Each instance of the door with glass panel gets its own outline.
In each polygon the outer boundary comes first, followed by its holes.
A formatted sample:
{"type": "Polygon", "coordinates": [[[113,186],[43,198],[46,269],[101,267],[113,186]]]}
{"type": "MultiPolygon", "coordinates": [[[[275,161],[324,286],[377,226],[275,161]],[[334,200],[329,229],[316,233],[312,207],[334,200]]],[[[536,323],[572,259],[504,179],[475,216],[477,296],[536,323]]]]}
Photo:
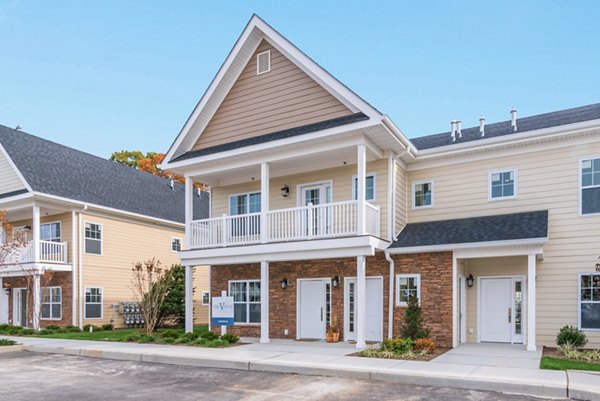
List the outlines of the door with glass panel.
{"type": "Polygon", "coordinates": [[[524,277],[482,277],[480,281],[480,341],[485,342],[523,343],[524,339],[524,315],[523,311],[524,299],[524,277]]]}
{"type": "MultiPolygon", "coordinates": [[[[40,225],[40,240],[49,242],[58,243],[62,242],[61,231],[61,222],[52,222],[50,223],[45,223],[40,225]]],[[[40,257],[44,260],[60,260],[60,256],[61,248],[55,244],[42,243],[40,247],[40,257]]]]}
{"type": "Polygon", "coordinates": [[[260,223],[261,199],[260,191],[256,193],[251,193],[235,195],[230,196],[229,201],[229,207],[230,217],[228,225],[228,242],[233,242],[244,239],[256,239],[260,238],[260,223]]]}
{"type": "Polygon", "coordinates": [[[302,187],[300,192],[302,197],[302,206],[309,206],[307,205],[317,206],[309,210],[304,220],[305,228],[304,230],[307,235],[312,236],[321,236],[326,235],[329,233],[331,225],[331,213],[327,207],[319,207],[319,205],[323,205],[331,203],[331,184],[327,183],[319,184],[302,187]]]}

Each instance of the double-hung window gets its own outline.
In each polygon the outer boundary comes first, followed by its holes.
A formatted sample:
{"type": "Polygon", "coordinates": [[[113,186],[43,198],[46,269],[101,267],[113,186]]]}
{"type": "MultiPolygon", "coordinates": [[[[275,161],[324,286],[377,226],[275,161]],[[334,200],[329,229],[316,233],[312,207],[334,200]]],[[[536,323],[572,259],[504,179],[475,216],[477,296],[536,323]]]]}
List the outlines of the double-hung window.
{"type": "Polygon", "coordinates": [[[203,306],[207,306],[210,305],[210,292],[206,291],[202,291],[202,299],[201,297],[202,304],[203,306]]]}
{"type": "Polygon", "coordinates": [[[248,193],[233,195],[229,197],[229,211],[231,216],[240,216],[250,214],[252,215],[233,219],[230,222],[230,234],[232,238],[250,235],[256,235],[260,234],[260,216],[256,213],[260,213],[261,209],[261,192],[255,192],[253,193],[248,193]]]}
{"type": "Polygon", "coordinates": [[[62,294],[61,287],[44,287],[42,291],[41,318],[51,320],[61,320],[62,298],[62,294]]]}
{"type": "Polygon", "coordinates": [[[234,323],[260,323],[261,310],[260,280],[249,280],[247,281],[229,281],[229,296],[232,296],[234,300],[234,323]]]}
{"type": "Polygon", "coordinates": [[[432,180],[413,181],[413,209],[426,208],[433,207],[434,201],[434,184],[432,180]]]}
{"type": "Polygon", "coordinates": [[[85,253],[87,254],[102,255],[102,225],[97,223],[85,222],[85,253]]]}
{"type": "MultiPolygon", "coordinates": [[[[365,178],[365,200],[370,201],[375,201],[376,181],[376,177],[375,173],[368,173],[365,178]]],[[[353,199],[356,200],[358,199],[358,179],[356,175],[353,178],[353,185],[352,187],[353,199]]]]}
{"type": "Polygon", "coordinates": [[[57,242],[61,242],[61,222],[53,222],[51,223],[45,223],[40,225],[40,239],[46,241],[57,242]]]}
{"type": "Polygon", "coordinates": [[[420,303],[420,274],[397,274],[396,277],[396,305],[403,306],[408,305],[408,301],[412,296],[416,296],[420,303]]]}
{"type": "Polygon", "coordinates": [[[182,248],[181,243],[181,238],[173,237],[171,239],[171,249],[173,252],[177,252],[181,251],[182,248]]]}
{"type": "Polygon", "coordinates": [[[581,160],[581,207],[580,205],[581,214],[595,214],[600,213],[600,158],[594,159],[581,160]]]}
{"type": "Polygon", "coordinates": [[[511,199],[517,197],[517,171],[514,169],[508,169],[506,170],[494,171],[489,173],[489,199],[492,200],[511,199]]]}
{"type": "Polygon", "coordinates": [[[103,296],[102,288],[93,287],[85,288],[85,319],[102,319],[103,296]]]}
{"type": "Polygon", "coordinates": [[[579,275],[579,303],[580,309],[579,314],[579,328],[583,330],[589,329],[594,330],[600,330],[600,273],[584,273],[579,275]]]}

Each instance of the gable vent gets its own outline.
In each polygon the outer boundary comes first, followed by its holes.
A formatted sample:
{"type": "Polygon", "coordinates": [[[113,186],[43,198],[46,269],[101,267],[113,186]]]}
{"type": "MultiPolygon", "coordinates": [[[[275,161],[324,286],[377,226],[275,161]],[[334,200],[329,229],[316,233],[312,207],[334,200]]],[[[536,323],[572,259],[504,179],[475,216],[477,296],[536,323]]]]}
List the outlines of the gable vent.
{"type": "Polygon", "coordinates": [[[271,69],[271,63],[270,50],[257,54],[257,75],[260,75],[269,72],[271,69]]]}

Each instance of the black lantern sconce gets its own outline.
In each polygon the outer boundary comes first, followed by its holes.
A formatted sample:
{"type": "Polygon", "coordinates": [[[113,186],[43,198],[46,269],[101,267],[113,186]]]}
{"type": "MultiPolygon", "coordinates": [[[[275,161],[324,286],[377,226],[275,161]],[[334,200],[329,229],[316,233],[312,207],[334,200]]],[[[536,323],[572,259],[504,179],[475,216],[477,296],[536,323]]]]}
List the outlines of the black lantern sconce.
{"type": "Polygon", "coordinates": [[[27,225],[22,228],[26,229],[24,230],[31,231],[32,227],[29,225],[27,225]]]}
{"type": "Polygon", "coordinates": [[[467,285],[470,289],[474,284],[474,278],[472,274],[469,274],[469,275],[466,280],[467,285]]]}
{"type": "Polygon", "coordinates": [[[8,283],[4,282],[3,285],[3,290],[7,293],[5,294],[10,295],[12,290],[11,286],[8,283]]]}
{"type": "Polygon", "coordinates": [[[340,281],[340,277],[339,276],[335,276],[332,280],[332,285],[334,288],[339,286],[340,281]]]}
{"type": "Polygon", "coordinates": [[[287,278],[283,278],[280,282],[281,287],[282,289],[286,289],[287,288],[289,283],[287,278]]]}
{"type": "Polygon", "coordinates": [[[286,183],[281,189],[281,196],[285,198],[287,198],[288,197],[290,193],[290,189],[288,185],[286,183]]]}

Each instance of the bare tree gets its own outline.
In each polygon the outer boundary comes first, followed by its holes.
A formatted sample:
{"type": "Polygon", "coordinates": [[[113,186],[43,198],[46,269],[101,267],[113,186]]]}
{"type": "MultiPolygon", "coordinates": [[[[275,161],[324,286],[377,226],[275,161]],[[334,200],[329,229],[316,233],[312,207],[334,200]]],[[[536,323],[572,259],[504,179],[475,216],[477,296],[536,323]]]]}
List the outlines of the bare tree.
{"type": "Polygon", "coordinates": [[[153,258],[143,262],[138,262],[134,264],[132,269],[133,275],[131,286],[136,302],[140,304],[145,320],[147,334],[151,334],[156,328],[160,314],[160,311],[168,292],[170,280],[167,280],[170,270],[162,267],[160,261],[153,258]]]}

